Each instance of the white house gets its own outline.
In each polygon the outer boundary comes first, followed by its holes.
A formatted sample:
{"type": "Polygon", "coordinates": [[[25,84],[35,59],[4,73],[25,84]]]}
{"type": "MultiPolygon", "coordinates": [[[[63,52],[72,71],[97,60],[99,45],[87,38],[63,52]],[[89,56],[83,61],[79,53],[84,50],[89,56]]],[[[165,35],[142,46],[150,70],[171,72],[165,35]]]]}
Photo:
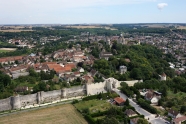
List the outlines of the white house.
{"type": "Polygon", "coordinates": [[[160,76],[160,80],[162,81],[166,81],[166,74],[164,72],[162,75],[158,75],[160,76]]]}
{"type": "Polygon", "coordinates": [[[168,116],[172,117],[173,118],[178,118],[184,116],[182,115],[177,111],[172,109],[171,109],[169,110],[168,111],[168,116]]]}
{"type": "Polygon", "coordinates": [[[120,67],[120,74],[125,74],[127,71],[127,67],[123,65],[121,66],[120,67]]]}
{"type": "Polygon", "coordinates": [[[161,99],[161,93],[157,92],[158,91],[148,90],[146,94],[145,95],[145,99],[149,101],[153,104],[158,104],[159,99],[161,99]]]}

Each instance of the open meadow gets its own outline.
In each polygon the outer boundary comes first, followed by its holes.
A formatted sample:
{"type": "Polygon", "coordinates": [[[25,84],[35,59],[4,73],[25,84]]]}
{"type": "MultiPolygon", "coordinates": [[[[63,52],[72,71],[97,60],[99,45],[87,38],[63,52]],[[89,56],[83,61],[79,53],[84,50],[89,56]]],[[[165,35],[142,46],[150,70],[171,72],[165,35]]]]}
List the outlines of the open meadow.
{"type": "Polygon", "coordinates": [[[90,114],[98,112],[102,112],[108,110],[111,106],[111,104],[105,100],[100,100],[94,99],[92,100],[86,101],[82,101],[78,103],[75,104],[75,107],[81,112],[87,109],[89,109],[87,110],[91,113],[90,114]]]}
{"type": "Polygon", "coordinates": [[[62,104],[64,105],[59,105],[51,107],[35,110],[27,111],[29,112],[24,112],[13,114],[8,116],[0,117],[0,124],[87,124],[86,120],[83,117],[75,108],[73,105],[69,104],[62,104]]]}

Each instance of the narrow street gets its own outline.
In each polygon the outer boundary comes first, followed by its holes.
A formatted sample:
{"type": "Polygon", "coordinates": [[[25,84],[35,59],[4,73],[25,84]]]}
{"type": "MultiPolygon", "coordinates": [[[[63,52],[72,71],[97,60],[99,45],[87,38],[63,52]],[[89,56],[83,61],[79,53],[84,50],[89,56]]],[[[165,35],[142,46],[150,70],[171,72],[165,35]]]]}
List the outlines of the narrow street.
{"type": "Polygon", "coordinates": [[[140,114],[145,116],[145,120],[146,119],[152,124],[165,124],[167,121],[163,119],[159,118],[155,118],[155,115],[151,113],[150,113],[139,106],[139,105],[132,101],[132,99],[130,99],[124,94],[119,91],[121,90],[115,89],[112,90],[115,91],[119,96],[125,100],[128,98],[128,99],[130,103],[130,105],[134,107],[139,114],[140,112],[140,114]]]}

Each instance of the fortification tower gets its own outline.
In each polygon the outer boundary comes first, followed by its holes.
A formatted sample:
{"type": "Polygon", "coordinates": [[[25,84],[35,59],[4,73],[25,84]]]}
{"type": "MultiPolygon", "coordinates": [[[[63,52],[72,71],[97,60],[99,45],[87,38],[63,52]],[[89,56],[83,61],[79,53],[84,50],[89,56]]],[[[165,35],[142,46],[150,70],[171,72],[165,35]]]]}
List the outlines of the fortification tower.
{"type": "Polygon", "coordinates": [[[12,96],[11,99],[11,103],[12,109],[20,109],[21,107],[20,96],[18,95],[16,96],[12,96]]]}
{"type": "Polygon", "coordinates": [[[66,98],[67,97],[66,93],[67,95],[66,90],[66,88],[63,88],[62,91],[62,98],[66,98]]]}
{"type": "Polygon", "coordinates": [[[110,91],[112,90],[112,79],[110,78],[106,80],[106,82],[107,90],[110,91]]]}
{"type": "Polygon", "coordinates": [[[40,92],[37,92],[37,103],[40,104],[41,103],[41,99],[40,92]]]}
{"type": "Polygon", "coordinates": [[[164,73],[163,72],[161,76],[160,74],[160,80],[162,81],[166,81],[166,74],[164,73]]]}

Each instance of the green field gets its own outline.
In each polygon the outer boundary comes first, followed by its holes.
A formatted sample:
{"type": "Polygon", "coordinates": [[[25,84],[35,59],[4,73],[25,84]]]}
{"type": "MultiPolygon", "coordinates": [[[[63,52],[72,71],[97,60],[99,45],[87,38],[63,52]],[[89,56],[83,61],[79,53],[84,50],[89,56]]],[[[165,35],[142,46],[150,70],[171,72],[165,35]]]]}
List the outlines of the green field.
{"type": "Polygon", "coordinates": [[[9,50],[0,50],[0,53],[9,52],[11,51],[9,50]]]}
{"type": "Polygon", "coordinates": [[[111,106],[111,104],[105,100],[99,100],[95,99],[93,100],[86,101],[82,101],[80,102],[75,104],[75,107],[81,112],[86,109],[88,109],[90,113],[90,114],[95,113],[100,111],[101,112],[108,110],[111,106]]]}
{"type": "MultiPolygon", "coordinates": [[[[17,50],[14,48],[0,48],[0,53],[9,52],[17,50]]],[[[1,41],[0,43],[1,45],[1,41]]]]}
{"type": "Polygon", "coordinates": [[[186,105],[186,93],[182,92],[174,93],[170,91],[168,91],[168,93],[167,100],[168,98],[167,103],[169,101],[173,103],[174,104],[172,108],[179,111],[181,107],[181,106],[186,105]]]}
{"type": "Polygon", "coordinates": [[[51,107],[43,108],[44,109],[33,110],[25,112],[18,113],[2,117],[0,117],[0,124],[87,124],[86,120],[83,117],[75,108],[73,105],[69,104],[65,104],[63,105],[59,105],[51,107]]]}

